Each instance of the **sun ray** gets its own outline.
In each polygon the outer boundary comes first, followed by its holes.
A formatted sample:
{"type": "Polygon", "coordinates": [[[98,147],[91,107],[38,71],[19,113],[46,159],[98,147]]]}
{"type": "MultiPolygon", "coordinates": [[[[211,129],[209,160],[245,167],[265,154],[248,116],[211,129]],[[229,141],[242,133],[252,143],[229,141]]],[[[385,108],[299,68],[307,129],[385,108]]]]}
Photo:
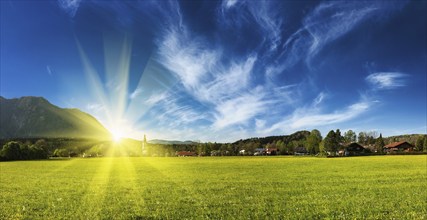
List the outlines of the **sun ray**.
{"type": "Polygon", "coordinates": [[[110,179],[111,172],[114,160],[115,148],[110,148],[109,156],[105,158],[102,158],[103,164],[99,166],[97,172],[93,173],[93,177],[90,184],[89,184],[85,194],[82,200],[81,206],[78,215],[81,216],[85,216],[89,219],[94,218],[99,215],[103,207],[103,203],[106,197],[107,193],[107,189],[110,179]]]}

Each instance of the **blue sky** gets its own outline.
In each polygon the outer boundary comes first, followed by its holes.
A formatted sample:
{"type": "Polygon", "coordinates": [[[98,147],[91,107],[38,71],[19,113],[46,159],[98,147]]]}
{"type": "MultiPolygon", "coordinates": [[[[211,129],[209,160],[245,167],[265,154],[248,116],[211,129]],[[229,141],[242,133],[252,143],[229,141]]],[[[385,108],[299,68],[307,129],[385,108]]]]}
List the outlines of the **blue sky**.
{"type": "Polygon", "coordinates": [[[427,1],[255,1],[235,0],[213,1],[90,1],[70,0],[48,1],[5,1],[1,2],[1,95],[7,98],[26,96],[43,96],[59,107],[78,108],[93,115],[109,129],[122,135],[141,139],[144,133],[149,138],[212,141],[226,142],[248,137],[289,134],[299,130],[319,129],[324,136],[331,129],[362,131],[378,131],[385,136],[410,133],[427,133],[426,102],[427,44],[426,27],[427,1]]]}

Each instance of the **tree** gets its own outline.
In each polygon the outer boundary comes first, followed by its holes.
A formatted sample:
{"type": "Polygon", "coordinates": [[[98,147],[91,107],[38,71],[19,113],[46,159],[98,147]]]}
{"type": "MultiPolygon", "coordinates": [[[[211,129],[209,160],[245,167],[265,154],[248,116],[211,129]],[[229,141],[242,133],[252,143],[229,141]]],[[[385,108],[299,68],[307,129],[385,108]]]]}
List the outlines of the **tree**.
{"type": "Polygon", "coordinates": [[[376,140],[375,144],[375,148],[377,152],[382,153],[383,151],[383,149],[385,145],[384,141],[382,137],[382,134],[380,134],[380,135],[376,140]]]}
{"type": "MultiPolygon", "coordinates": [[[[324,146],[325,150],[330,152],[333,156],[335,155],[339,144],[337,140],[338,140],[336,133],[332,130],[327,134],[327,135],[324,140],[324,146]]],[[[338,132],[340,131],[338,130],[337,130],[338,132]]]]}
{"type": "Polygon", "coordinates": [[[358,143],[362,145],[366,145],[367,138],[365,132],[360,132],[358,136],[358,143]]]}
{"type": "Polygon", "coordinates": [[[53,154],[54,156],[59,157],[69,157],[69,151],[66,149],[62,148],[58,148],[57,150],[56,148],[53,154]]]}
{"type": "Polygon", "coordinates": [[[425,136],[424,139],[424,143],[423,152],[427,152],[427,136],[425,136]]]}
{"type": "Polygon", "coordinates": [[[422,151],[423,149],[423,147],[425,140],[424,141],[425,137],[423,136],[418,136],[417,140],[416,141],[416,145],[415,143],[416,148],[418,151],[422,151]]]}
{"type": "Polygon", "coordinates": [[[326,156],[327,154],[327,152],[325,148],[325,140],[322,140],[319,144],[319,154],[322,156],[326,156]]]}
{"type": "Polygon", "coordinates": [[[313,130],[312,130],[305,143],[305,147],[307,151],[311,154],[315,154],[319,152],[319,145],[322,140],[322,135],[321,137],[320,131],[319,131],[315,129],[313,130]]]}
{"type": "Polygon", "coordinates": [[[342,144],[340,143],[344,142],[344,139],[342,135],[341,136],[341,132],[340,129],[337,129],[335,133],[335,138],[337,143],[342,144]]]}
{"type": "Polygon", "coordinates": [[[10,141],[3,146],[3,148],[0,153],[1,157],[2,157],[7,160],[17,160],[21,159],[21,156],[20,145],[18,142],[14,141],[10,141]]]}
{"type": "Polygon", "coordinates": [[[344,133],[344,142],[348,144],[351,143],[356,142],[356,133],[352,130],[348,130],[348,131],[344,133]]]}

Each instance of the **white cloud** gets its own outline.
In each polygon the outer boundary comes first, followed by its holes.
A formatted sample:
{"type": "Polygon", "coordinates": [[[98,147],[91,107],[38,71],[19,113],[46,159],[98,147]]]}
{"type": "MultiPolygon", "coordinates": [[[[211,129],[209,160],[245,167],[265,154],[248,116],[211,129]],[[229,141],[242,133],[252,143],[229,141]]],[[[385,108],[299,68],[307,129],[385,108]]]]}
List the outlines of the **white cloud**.
{"type": "Polygon", "coordinates": [[[169,95],[168,96],[168,92],[164,92],[160,93],[156,93],[152,94],[149,98],[145,100],[145,103],[151,106],[152,105],[153,105],[163,100],[167,99],[169,95]]]}
{"type": "Polygon", "coordinates": [[[232,7],[239,1],[235,0],[224,0],[222,4],[223,4],[223,8],[224,7],[227,9],[232,7]]]}
{"type": "Polygon", "coordinates": [[[130,99],[134,99],[138,97],[143,91],[141,88],[136,88],[129,96],[130,99]]]}
{"type": "Polygon", "coordinates": [[[300,129],[306,129],[322,127],[339,123],[347,121],[355,118],[368,111],[373,103],[369,101],[363,101],[357,102],[342,109],[330,113],[326,113],[322,112],[318,106],[320,103],[318,98],[322,96],[318,96],[313,102],[311,106],[299,108],[294,111],[290,116],[277,123],[272,125],[268,132],[277,131],[275,130],[284,131],[294,131],[300,129]]]}
{"type": "MultiPolygon", "coordinates": [[[[226,64],[221,60],[222,52],[222,48],[208,48],[203,40],[192,38],[188,31],[169,31],[160,45],[160,62],[178,78],[188,94],[201,103],[210,107],[208,115],[214,115],[212,126],[216,128],[223,128],[231,125],[244,124],[250,119],[260,113],[264,110],[263,101],[264,94],[258,89],[254,89],[259,92],[257,94],[249,92],[253,90],[252,81],[252,72],[257,60],[257,54],[249,54],[245,59],[232,59],[226,64]]],[[[183,116],[178,117],[178,120],[185,121],[193,121],[188,119],[200,119],[196,114],[191,113],[189,106],[181,106],[177,103],[174,103],[174,109],[183,111],[183,116]]],[[[168,114],[173,113],[168,110],[168,114]]]]}
{"type": "MultiPolygon", "coordinates": [[[[194,94],[201,100],[215,103],[221,101],[225,99],[232,98],[238,95],[246,90],[249,86],[251,82],[251,78],[252,70],[254,66],[256,60],[256,56],[250,56],[244,61],[237,63],[233,62],[229,68],[223,71],[216,72],[212,72],[212,74],[209,78],[213,80],[198,86],[197,90],[194,94]]],[[[217,69],[225,69],[221,64],[217,63],[217,69]]]]}
{"type": "Polygon", "coordinates": [[[170,128],[177,128],[179,129],[189,125],[196,121],[201,120],[206,118],[204,113],[201,113],[193,109],[193,107],[188,105],[183,105],[174,101],[168,101],[167,104],[162,105],[161,115],[158,115],[157,120],[166,125],[170,128]]]}
{"type": "Polygon", "coordinates": [[[227,26],[234,26],[235,30],[241,27],[245,24],[251,25],[253,29],[257,28],[257,32],[261,33],[265,41],[262,43],[267,45],[271,51],[275,50],[280,43],[281,39],[281,35],[283,23],[282,18],[284,17],[279,13],[277,2],[271,1],[243,1],[239,2],[243,6],[238,8],[239,12],[229,10],[238,3],[237,1],[233,0],[225,0],[222,4],[222,8],[221,12],[222,18],[221,22],[227,26]]]}
{"type": "Polygon", "coordinates": [[[232,99],[226,101],[217,105],[216,108],[217,113],[215,117],[216,119],[213,125],[214,129],[221,129],[228,126],[233,125],[240,124],[244,124],[250,119],[251,119],[260,113],[265,111],[267,107],[267,103],[262,100],[263,96],[258,94],[246,94],[246,95],[232,99]]]}
{"type": "Polygon", "coordinates": [[[327,95],[323,92],[319,93],[318,95],[313,102],[313,105],[316,106],[317,106],[322,103],[323,100],[326,96],[327,95]]]}
{"type": "Polygon", "coordinates": [[[193,41],[188,36],[187,32],[184,30],[180,31],[172,30],[167,33],[167,35],[161,43],[159,52],[161,56],[161,62],[172,72],[178,77],[188,91],[196,88],[204,77],[209,74],[215,64],[218,63],[220,52],[209,50],[203,47],[202,43],[193,41]]]}
{"type": "Polygon", "coordinates": [[[377,72],[379,73],[374,73],[367,76],[366,79],[374,88],[375,89],[393,89],[393,88],[405,86],[405,83],[404,78],[408,76],[407,75],[402,73],[396,72],[377,72]]]}
{"type": "Polygon", "coordinates": [[[81,0],[58,0],[58,4],[60,8],[66,12],[70,17],[74,17],[78,9],[81,2],[81,0]]]}
{"type": "Polygon", "coordinates": [[[399,2],[381,2],[377,1],[373,2],[357,1],[328,1],[320,4],[304,18],[302,27],[293,33],[286,41],[283,46],[283,51],[279,56],[278,62],[283,64],[282,69],[293,66],[300,60],[304,60],[310,68],[312,59],[327,45],[347,34],[364,22],[374,17],[380,17],[386,15],[388,11],[394,10],[404,4],[399,2]]]}

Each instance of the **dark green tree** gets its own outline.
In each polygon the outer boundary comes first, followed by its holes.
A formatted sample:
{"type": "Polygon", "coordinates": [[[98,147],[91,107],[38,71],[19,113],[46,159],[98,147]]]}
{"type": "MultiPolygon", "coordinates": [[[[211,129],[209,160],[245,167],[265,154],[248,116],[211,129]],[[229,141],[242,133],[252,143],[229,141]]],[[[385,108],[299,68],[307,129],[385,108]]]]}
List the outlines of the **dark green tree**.
{"type": "Polygon", "coordinates": [[[380,134],[380,135],[376,140],[375,144],[375,148],[377,152],[382,153],[383,151],[383,149],[385,145],[385,143],[382,137],[382,134],[380,134]]]}
{"type": "Polygon", "coordinates": [[[427,152],[427,136],[425,136],[424,139],[424,143],[423,146],[424,144],[423,148],[423,152],[427,152]]]}
{"type": "Polygon", "coordinates": [[[418,138],[417,138],[415,146],[418,151],[422,151],[424,146],[424,144],[425,140],[424,142],[425,137],[423,136],[418,136],[418,138]]]}
{"type": "Polygon", "coordinates": [[[344,138],[341,134],[340,128],[339,130],[338,128],[335,132],[335,137],[336,141],[338,144],[339,145],[344,142],[344,138]]]}
{"type": "Polygon", "coordinates": [[[10,141],[4,145],[0,153],[1,157],[7,160],[17,160],[21,159],[21,150],[20,143],[19,143],[15,141],[10,141]]]}
{"type": "Polygon", "coordinates": [[[327,135],[324,140],[324,146],[325,150],[331,153],[331,155],[335,156],[338,148],[338,144],[339,144],[337,140],[338,140],[336,133],[332,130],[327,134],[327,135]]]}

